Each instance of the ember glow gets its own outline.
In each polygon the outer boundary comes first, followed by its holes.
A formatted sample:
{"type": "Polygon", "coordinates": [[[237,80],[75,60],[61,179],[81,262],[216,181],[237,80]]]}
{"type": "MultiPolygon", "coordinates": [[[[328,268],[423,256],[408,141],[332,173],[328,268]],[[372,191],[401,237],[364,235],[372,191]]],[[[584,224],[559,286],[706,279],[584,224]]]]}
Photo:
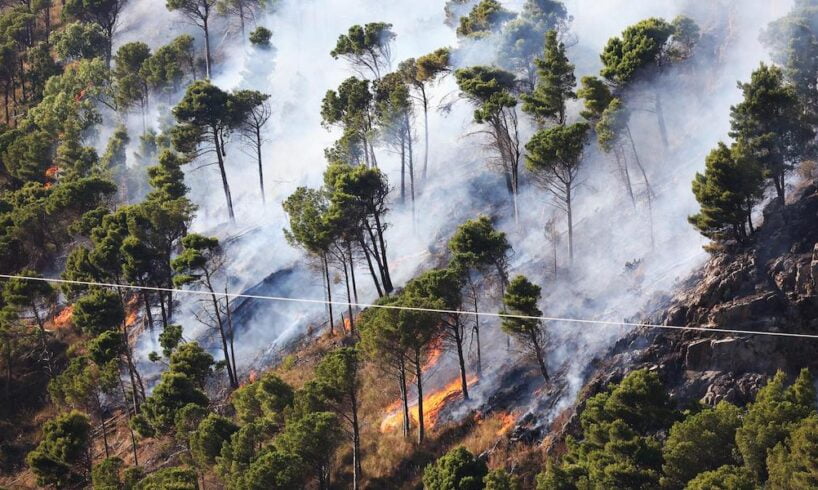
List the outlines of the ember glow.
{"type": "MultiPolygon", "coordinates": [[[[434,428],[443,409],[456,401],[462,400],[461,381],[459,376],[442,388],[423,397],[424,413],[424,422],[427,429],[434,428]]],[[[400,429],[402,422],[402,403],[399,399],[388,407],[389,413],[383,420],[379,430],[383,433],[395,431],[400,429]]],[[[417,425],[419,419],[417,401],[409,406],[410,421],[413,425],[417,425]]],[[[477,383],[478,379],[475,375],[467,378],[467,385],[470,387],[477,383]]]]}

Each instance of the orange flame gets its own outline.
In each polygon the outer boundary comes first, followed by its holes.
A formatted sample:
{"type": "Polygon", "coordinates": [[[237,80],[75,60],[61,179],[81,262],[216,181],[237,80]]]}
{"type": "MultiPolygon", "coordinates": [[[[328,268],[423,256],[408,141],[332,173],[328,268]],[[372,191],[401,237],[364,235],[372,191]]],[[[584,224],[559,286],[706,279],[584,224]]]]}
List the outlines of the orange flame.
{"type": "Polygon", "coordinates": [[[57,175],[60,171],[60,167],[55,165],[54,165],[52,166],[51,166],[46,169],[44,174],[46,178],[52,179],[56,178],[57,175]]]}
{"type": "MultiPolygon", "coordinates": [[[[427,429],[433,428],[436,424],[442,410],[452,402],[456,400],[462,399],[462,390],[460,377],[458,377],[440,389],[423,397],[424,413],[424,424],[427,429]]],[[[401,427],[403,417],[401,405],[403,401],[399,400],[387,407],[390,412],[383,420],[379,429],[382,433],[394,431],[401,427]]],[[[409,406],[409,414],[411,422],[416,425],[419,422],[417,401],[409,406]]],[[[470,387],[475,384],[479,379],[475,376],[471,376],[467,378],[467,386],[470,387]]]]}
{"type": "Polygon", "coordinates": [[[74,305],[69,305],[64,308],[54,317],[53,322],[54,327],[59,328],[63,328],[69,325],[71,321],[73,313],[74,305]]]}
{"type": "Polygon", "coordinates": [[[502,422],[502,426],[498,430],[496,433],[497,436],[501,436],[508,432],[513,427],[516,422],[516,415],[512,412],[504,412],[499,414],[498,418],[502,422]]]}
{"type": "Polygon", "coordinates": [[[430,351],[421,369],[424,374],[431,368],[436,365],[440,358],[443,352],[442,339],[438,338],[430,345],[430,351]]]}
{"type": "Polygon", "coordinates": [[[351,322],[349,317],[342,316],[343,320],[343,324],[345,332],[351,332],[352,330],[351,322]]]}

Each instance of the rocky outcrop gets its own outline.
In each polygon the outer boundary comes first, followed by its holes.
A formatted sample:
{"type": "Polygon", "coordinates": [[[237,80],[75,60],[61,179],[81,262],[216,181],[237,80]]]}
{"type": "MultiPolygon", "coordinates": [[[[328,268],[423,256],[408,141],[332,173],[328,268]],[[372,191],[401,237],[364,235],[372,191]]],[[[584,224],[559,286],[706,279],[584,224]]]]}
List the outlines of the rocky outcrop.
{"type": "MultiPolygon", "coordinates": [[[[605,358],[599,359],[572,413],[581,408],[584,400],[620,379],[630,370],[645,368],[658,371],[674,399],[682,406],[697,401],[713,406],[723,399],[741,405],[753,399],[757,391],[775,371],[782,370],[793,375],[804,366],[818,369],[818,340],[757,334],[763,332],[793,333],[818,335],[818,181],[801,188],[794,196],[791,204],[782,207],[776,200],[765,208],[763,224],[753,236],[753,243],[741,245],[733,244],[715,252],[708,262],[680,286],[670,300],[649,316],[649,323],[710,329],[714,331],[638,329],[618,342],[605,358]],[[719,332],[723,329],[742,332],[719,332]]],[[[559,427],[551,426],[555,440],[578,429],[577,416],[565,414],[559,427]]]]}

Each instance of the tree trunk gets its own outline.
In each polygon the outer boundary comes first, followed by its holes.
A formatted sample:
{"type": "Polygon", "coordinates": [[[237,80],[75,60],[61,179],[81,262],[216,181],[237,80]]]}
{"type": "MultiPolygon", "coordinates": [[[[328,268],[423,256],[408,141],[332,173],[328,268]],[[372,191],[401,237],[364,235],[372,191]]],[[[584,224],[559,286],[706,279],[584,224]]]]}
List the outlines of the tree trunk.
{"type": "Polygon", "coordinates": [[[148,324],[149,330],[152,331],[154,327],[154,321],[148,294],[146,290],[142,290],[140,294],[142,297],[143,301],[146,311],[146,316],[148,324]]]}
{"type": "Polygon", "coordinates": [[[403,413],[403,434],[405,438],[408,438],[410,433],[410,422],[408,400],[408,393],[406,379],[405,361],[402,356],[399,362],[399,379],[403,413]]]}
{"type": "Polygon", "coordinates": [[[229,303],[229,297],[227,294],[227,287],[225,287],[225,294],[227,322],[229,331],[229,344],[232,364],[234,376],[238,384],[238,373],[236,365],[236,358],[234,348],[234,330],[232,320],[232,316],[229,303]]]}
{"type": "Polygon", "coordinates": [[[354,387],[350,394],[352,417],[353,443],[353,489],[356,490],[360,487],[360,482],[362,474],[360,438],[360,433],[358,417],[358,406],[356,393],[354,387]]]}
{"type": "Polygon", "coordinates": [[[376,224],[376,229],[381,250],[383,269],[383,282],[384,288],[387,294],[392,292],[393,287],[389,271],[385,241],[383,234],[383,227],[381,223],[379,213],[374,213],[374,217],[376,224]]]}
{"type": "Polygon", "coordinates": [[[541,373],[547,383],[549,380],[549,376],[547,368],[544,359],[541,347],[539,344],[539,341],[536,334],[532,334],[532,345],[535,351],[535,354],[541,373]]]}
{"type": "Polygon", "coordinates": [[[44,323],[40,316],[36,306],[33,302],[31,306],[40,335],[41,346],[43,350],[43,355],[46,361],[46,368],[49,379],[53,379],[54,376],[52,362],[52,356],[48,346],[47,335],[44,327],[44,323]]]}
{"type": "Polygon", "coordinates": [[[415,348],[415,367],[416,381],[418,396],[418,444],[423,444],[425,437],[425,427],[423,407],[423,398],[422,377],[421,360],[420,349],[415,348]]]}
{"type": "Polygon", "coordinates": [[[213,134],[215,141],[218,166],[220,171],[221,178],[226,201],[228,209],[229,218],[231,222],[235,222],[235,218],[230,188],[227,178],[223,153],[223,145],[218,131],[216,128],[212,128],[213,134]]]}
{"type": "Polygon", "coordinates": [[[206,54],[205,58],[206,70],[206,79],[211,79],[211,61],[211,52],[209,35],[208,16],[209,15],[205,15],[203,19],[203,27],[205,42],[205,50],[206,54]]]}
{"type": "Polygon", "coordinates": [[[205,284],[211,294],[211,300],[220,336],[227,370],[230,384],[232,388],[237,388],[238,384],[232,365],[227,340],[226,334],[219,306],[218,300],[212,285],[209,272],[205,272],[205,284]]]}
{"type": "Polygon", "coordinates": [[[255,131],[257,156],[259,177],[260,189],[263,204],[266,204],[266,200],[264,188],[263,170],[262,149],[262,141],[260,131],[260,127],[256,125],[255,131]]]}
{"type": "Polygon", "coordinates": [[[366,246],[362,232],[359,238],[362,248],[364,252],[365,258],[373,280],[375,286],[379,297],[383,297],[384,295],[381,287],[371,259],[370,254],[366,246]]]}
{"type": "Polygon", "coordinates": [[[573,225],[571,188],[570,184],[566,186],[566,205],[568,228],[569,254],[569,263],[573,265],[574,256],[573,237],[573,225]]]}
{"type": "Polygon", "coordinates": [[[657,116],[657,120],[659,128],[662,141],[664,148],[667,148],[669,145],[667,131],[664,118],[662,102],[661,101],[661,97],[657,91],[655,94],[655,111],[657,116]]]}
{"type": "Polygon", "coordinates": [[[475,324],[473,330],[476,338],[477,346],[477,370],[478,376],[482,375],[482,362],[481,355],[480,332],[478,300],[476,285],[473,280],[470,271],[468,277],[469,284],[472,294],[475,324]]]}
{"type": "Polygon", "coordinates": [[[401,148],[400,153],[401,162],[400,181],[400,200],[401,204],[405,203],[406,187],[405,183],[406,165],[406,149],[405,136],[402,132],[400,139],[401,148]]]}
{"type": "Polygon", "coordinates": [[[461,390],[463,394],[464,400],[469,400],[468,386],[463,348],[463,338],[459,316],[455,321],[453,331],[458,357],[461,381],[461,390]]]}
{"type": "Polygon", "coordinates": [[[424,114],[424,144],[425,148],[424,155],[424,161],[422,173],[422,179],[425,184],[427,175],[429,152],[429,133],[428,110],[428,101],[425,90],[425,86],[421,85],[421,91],[424,114]]]}
{"type": "Polygon", "coordinates": [[[352,284],[353,293],[356,305],[358,302],[358,297],[356,281],[355,273],[354,260],[353,256],[351,243],[347,241],[346,243],[348,252],[350,268],[350,273],[352,284]]]}
{"type": "Polygon", "coordinates": [[[328,263],[326,255],[323,255],[322,257],[325,276],[327,288],[327,297],[328,301],[327,303],[329,315],[329,320],[330,334],[333,335],[334,333],[333,308],[332,300],[331,285],[328,263]]]}
{"type": "Polygon", "coordinates": [[[408,113],[405,117],[405,119],[407,138],[406,136],[408,147],[408,161],[410,185],[410,194],[412,214],[412,223],[414,228],[415,222],[415,187],[414,170],[413,147],[411,129],[408,113]]]}
{"type": "Polygon", "coordinates": [[[348,305],[348,313],[350,326],[350,330],[349,334],[354,336],[355,327],[354,322],[354,318],[350,285],[350,279],[346,262],[345,260],[342,260],[342,263],[345,281],[347,295],[348,305]]]}
{"type": "Polygon", "coordinates": [[[102,407],[101,402],[97,393],[95,393],[94,396],[97,406],[101,422],[104,447],[106,459],[110,457],[110,453],[108,440],[107,433],[107,427],[102,407]]]}
{"type": "Polygon", "coordinates": [[[649,212],[649,221],[651,241],[651,249],[653,250],[655,243],[652,202],[653,194],[652,188],[648,179],[647,174],[642,164],[637,151],[635,145],[629,125],[626,124],[626,129],[631,145],[637,165],[643,177],[646,188],[647,197],[649,212]]]}

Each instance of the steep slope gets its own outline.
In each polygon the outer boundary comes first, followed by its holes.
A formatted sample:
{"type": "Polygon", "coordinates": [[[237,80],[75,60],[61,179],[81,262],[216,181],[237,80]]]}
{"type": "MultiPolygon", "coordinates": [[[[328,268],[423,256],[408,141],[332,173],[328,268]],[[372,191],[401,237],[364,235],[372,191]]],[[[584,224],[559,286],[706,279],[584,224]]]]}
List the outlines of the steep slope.
{"type": "Polygon", "coordinates": [[[560,447],[556,442],[577,429],[576,411],[582,409],[583,402],[632,370],[645,368],[657,371],[678,405],[683,406],[698,400],[712,406],[722,400],[742,405],[752,399],[760,387],[779,369],[792,376],[805,367],[816,369],[818,360],[815,355],[818,339],[759,335],[751,332],[771,332],[818,335],[818,178],[796,190],[789,204],[782,207],[779,201],[773,201],[764,210],[764,222],[747,247],[739,247],[734,244],[714,252],[712,258],[680,287],[672,297],[661,299],[650,323],[685,327],[742,330],[747,334],[649,328],[640,328],[618,342],[607,355],[599,360],[581,394],[576,406],[557,418],[546,446],[552,450],[560,447]]]}

